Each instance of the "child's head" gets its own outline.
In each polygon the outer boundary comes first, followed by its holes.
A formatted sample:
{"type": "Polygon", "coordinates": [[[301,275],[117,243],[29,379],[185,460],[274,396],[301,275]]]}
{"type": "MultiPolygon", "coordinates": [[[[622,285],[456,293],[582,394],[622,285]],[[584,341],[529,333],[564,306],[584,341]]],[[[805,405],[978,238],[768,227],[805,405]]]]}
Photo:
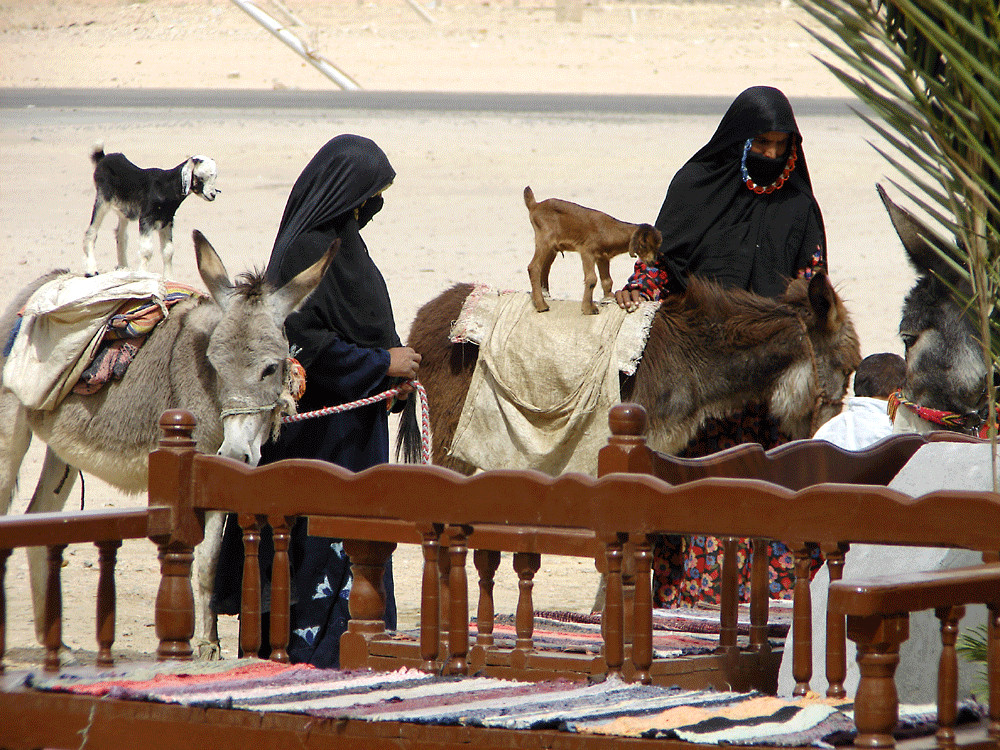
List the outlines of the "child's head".
{"type": "Polygon", "coordinates": [[[854,377],[854,395],[861,396],[886,399],[904,385],[906,373],[906,364],[904,359],[898,355],[890,353],[879,353],[867,357],[859,364],[854,377]]]}

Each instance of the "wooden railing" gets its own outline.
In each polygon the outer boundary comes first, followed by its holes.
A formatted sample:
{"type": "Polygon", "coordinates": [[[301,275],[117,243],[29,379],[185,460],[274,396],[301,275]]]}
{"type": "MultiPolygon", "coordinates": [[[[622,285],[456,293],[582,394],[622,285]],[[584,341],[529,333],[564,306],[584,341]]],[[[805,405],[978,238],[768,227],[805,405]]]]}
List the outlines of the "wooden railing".
{"type": "Polygon", "coordinates": [[[43,622],[46,671],[59,670],[62,639],[62,594],[61,573],[64,549],[70,544],[94,543],[99,551],[99,567],[96,585],[96,638],[98,646],[97,664],[103,666],[114,663],[111,651],[115,637],[116,593],[114,572],[118,550],[125,539],[165,538],[171,531],[170,509],[165,506],[123,510],[46,513],[0,517],[0,673],[6,648],[6,593],[4,583],[7,560],[14,549],[29,547],[48,547],[47,579],[43,622]]]}
{"type": "MultiPolygon", "coordinates": [[[[608,572],[608,594],[603,616],[604,657],[608,674],[622,674],[626,657],[621,569],[626,539],[634,544],[635,586],[631,655],[635,679],[648,680],[653,663],[649,537],[657,532],[782,539],[794,550],[800,572],[809,541],[829,550],[852,542],[957,547],[995,554],[1000,548],[1000,497],[990,492],[934,492],[915,500],[882,486],[827,483],[796,491],[758,480],[708,477],[674,487],[649,475],[613,473],[596,480],[582,475],[551,477],[528,471],[493,471],[467,477],[436,467],[384,465],[355,474],[319,461],[291,460],[255,469],[222,458],[198,455],[189,441],[193,423],[188,414],[168,413],[163,422],[168,437],[150,461],[150,502],[171,504],[177,532],[164,547],[177,557],[177,567],[166,566],[156,611],[162,653],[173,653],[191,637],[184,617],[174,617],[190,599],[190,545],[200,539],[199,512],[226,509],[272,525],[281,538],[295,516],[327,517],[333,531],[349,537],[351,524],[364,522],[373,536],[409,525],[424,543],[421,652],[427,666],[457,675],[469,672],[468,584],[465,566],[470,539],[483,528],[503,526],[590,530],[603,550],[608,572]],[[438,565],[442,553],[451,560],[447,590],[438,589],[438,565]],[[442,620],[439,593],[448,599],[448,620],[442,620]],[[445,629],[447,653],[438,655],[445,629]]],[[[357,539],[344,544],[352,560],[351,623],[341,642],[342,660],[366,653],[371,642],[385,639],[381,574],[394,543],[357,539]]],[[[904,632],[897,624],[892,638],[852,622],[851,636],[862,655],[877,654],[878,669],[864,669],[858,699],[863,703],[860,746],[879,746],[891,732],[895,694],[889,689],[904,632]]],[[[1000,606],[1000,568],[988,565],[954,577],[941,606],[955,606],[964,598],[1000,606]]],[[[287,637],[287,557],[276,542],[275,569],[286,569],[272,580],[272,645],[281,659],[287,637]]],[[[911,599],[861,597],[878,615],[866,615],[861,604],[845,603],[839,613],[899,623],[897,606],[939,606],[930,594],[911,599]]],[[[811,609],[807,574],[796,581],[796,617],[811,609]]],[[[998,737],[1000,703],[991,703],[991,731],[998,737]]],[[[990,669],[991,692],[996,693],[998,674],[995,662],[990,669]]],[[[990,630],[990,647],[995,654],[999,642],[996,627],[990,630]]],[[[805,656],[809,657],[809,627],[802,627],[805,656]]]]}

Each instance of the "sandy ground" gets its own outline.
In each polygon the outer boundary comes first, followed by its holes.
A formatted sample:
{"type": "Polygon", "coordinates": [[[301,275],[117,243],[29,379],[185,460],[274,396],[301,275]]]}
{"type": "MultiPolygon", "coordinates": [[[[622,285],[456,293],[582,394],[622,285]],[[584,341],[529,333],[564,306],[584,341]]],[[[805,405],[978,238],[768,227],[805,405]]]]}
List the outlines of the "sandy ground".
{"type": "MultiPolygon", "coordinates": [[[[292,181],[318,147],[338,132],[359,132],[383,146],[398,173],[382,212],[365,232],[366,241],[387,278],[402,339],[418,307],[455,281],[479,281],[508,288],[528,288],[524,269],[534,246],[520,191],[529,183],[539,198],[557,196],[590,205],[629,221],[653,221],[672,173],[710,136],[722,114],[558,115],[320,110],[231,111],[5,108],[0,123],[0,236],[2,251],[1,299],[52,266],[82,269],[81,242],[93,199],[88,150],[97,139],[143,166],[171,167],[193,153],[207,153],[219,162],[221,195],[212,205],[192,197],[177,211],[175,276],[198,284],[189,237],[195,227],[212,241],[233,273],[264,265],[292,181]]],[[[583,2],[581,22],[556,20],[555,0],[422,3],[433,24],[403,0],[371,2],[298,0],[291,9],[310,28],[298,32],[365,89],[392,91],[464,91],[718,95],[730,98],[750,84],[779,85],[791,98],[847,96],[813,56],[820,47],[798,23],[809,21],[796,7],[772,2],[583,2]]],[[[124,3],[116,0],[0,0],[0,87],[331,89],[335,86],[232,4],[221,0],[124,3]]],[[[847,302],[861,336],[863,352],[902,351],[895,334],[903,296],[913,280],[874,190],[890,169],[867,143],[873,136],[856,117],[845,115],[799,116],[813,181],[827,224],[833,279],[847,302]]],[[[127,542],[119,556],[118,653],[129,657],[155,649],[151,607],[158,581],[155,551],[149,541],[127,542]]],[[[94,649],[92,595],[96,585],[96,551],[83,545],[67,550],[65,641],[87,659],[94,649]]],[[[596,582],[592,561],[576,559],[545,560],[534,591],[537,608],[589,610],[596,582]]],[[[12,557],[7,571],[9,661],[35,659],[23,555],[12,557]]],[[[145,497],[128,497],[87,476],[86,505],[91,508],[143,505],[145,497]]],[[[396,553],[397,591],[419,591],[419,554],[415,548],[396,553]]],[[[580,268],[572,258],[557,262],[552,277],[554,294],[579,298],[580,268]]],[[[34,444],[23,468],[13,511],[22,512],[33,488],[43,451],[34,444]]],[[[516,579],[505,561],[498,587],[499,611],[514,611],[516,579]]],[[[109,219],[97,240],[103,269],[113,265],[113,224],[109,219]]],[[[221,618],[226,656],[234,654],[236,618],[221,618]]],[[[401,625],[414,625],[416,601],[400,595],[401,625]]],[[[629,275],[629,262],[620,257],[611,268],[617,283],[629,275]]]]}

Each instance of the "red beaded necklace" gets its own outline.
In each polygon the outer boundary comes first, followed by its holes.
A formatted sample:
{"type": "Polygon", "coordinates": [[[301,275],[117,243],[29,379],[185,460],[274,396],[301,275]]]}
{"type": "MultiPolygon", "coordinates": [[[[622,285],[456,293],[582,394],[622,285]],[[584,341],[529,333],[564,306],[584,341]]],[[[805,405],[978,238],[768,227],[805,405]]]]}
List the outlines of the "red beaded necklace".
{"type": "Polygon", "coordinates": [[[791,145],[791,151],[784,169],[781,174],[771,185],[764,187],[758,186],[748,174],[745,164],[745,154],[742,167],[742,176],[748,189],[752,190],[755,194],[769,194],[781,188],[794,169],[797,159],[797,151],[794,141],[791,145]]]}

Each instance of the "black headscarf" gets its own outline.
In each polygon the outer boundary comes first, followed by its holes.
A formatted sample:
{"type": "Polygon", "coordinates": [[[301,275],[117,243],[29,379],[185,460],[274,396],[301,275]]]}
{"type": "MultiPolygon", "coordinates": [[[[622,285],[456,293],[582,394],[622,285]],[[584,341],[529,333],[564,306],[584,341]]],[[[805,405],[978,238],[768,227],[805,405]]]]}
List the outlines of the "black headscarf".
{"type": "MultiPolygon", "coordinates": [[[[393,318],[390,300],[384,279],[370,257],[359,231],[382,206],[381,192],[391,184],[396,174],[385,154],[372,140],[356,135],[345,134],[333,138],[319,150],[297,179],[289,195],[266,271],[267,279],[279,287],[320,258],[336,237],[341,240],[340,248],[324,278],[303,309],[292,315],[318,317],[321,325],[344,339],[360,346],[386,349],[400,345],[393,318]]],[[[292,342],[309,349],[310,341],[292,342]]],[[[302,361],[310,360],[316,353],[307,352],[302,361]]],[[[297,328],[290,317],[288,329],[297,328]]]]}
{"type": "Polygon", "coordinates": [[[786,280],[798,271],[796,239],[802,239],[807,221],[818,222],[824,257],[825,251],[821,214],[815,202],[798,127],[786,96],[776,88],[760,86],[747,89],[733,101],[710,141],[678,171],[670,185],[655,225],[664,236],[657,265],[667,271],[672,291],[682,291],[690,274],[711,278],[726,286],[748,289],[767,296],[776,296],[783,291],[786,280]],[[788,152],[772,165],[767,158],[748,155],[751,173],[765,178],[780,174],[793,147],[796,155],[794,168],[780,188],[768,194],[759,194],[748,188],[741,170],[746,141],[769,130],[790,133],[788,152]]]}

